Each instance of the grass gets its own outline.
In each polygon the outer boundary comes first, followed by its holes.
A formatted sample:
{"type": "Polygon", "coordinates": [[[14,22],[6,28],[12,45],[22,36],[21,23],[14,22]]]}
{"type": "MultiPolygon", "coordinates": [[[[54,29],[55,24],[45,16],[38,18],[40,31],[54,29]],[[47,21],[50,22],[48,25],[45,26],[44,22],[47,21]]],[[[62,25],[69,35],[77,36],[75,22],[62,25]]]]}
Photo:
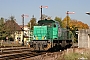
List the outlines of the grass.
{"type": "Polygon", "coordinates": [[[90,60],[90,52],[84,52],[83,54],[77,53],[73,53],[65,54],[59,58],[57,59],[60,60],[80,60],[77,58],[85,57],[83,58],[87,58],[87,60],[90,60]]]}

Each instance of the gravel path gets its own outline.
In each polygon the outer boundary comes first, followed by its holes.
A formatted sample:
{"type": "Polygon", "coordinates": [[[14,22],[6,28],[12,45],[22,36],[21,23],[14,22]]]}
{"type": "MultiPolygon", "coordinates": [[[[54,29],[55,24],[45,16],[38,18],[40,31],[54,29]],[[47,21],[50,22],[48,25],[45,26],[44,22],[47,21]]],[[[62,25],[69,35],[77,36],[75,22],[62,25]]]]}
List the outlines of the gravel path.
{"type": "Polygon", "coordinates": [[[46,53],[46,54],[33,57],[25,59],[26,60],[59,60],[57,59],[61,56],[61,52],[56,52],[52,53],[46,53]]]}

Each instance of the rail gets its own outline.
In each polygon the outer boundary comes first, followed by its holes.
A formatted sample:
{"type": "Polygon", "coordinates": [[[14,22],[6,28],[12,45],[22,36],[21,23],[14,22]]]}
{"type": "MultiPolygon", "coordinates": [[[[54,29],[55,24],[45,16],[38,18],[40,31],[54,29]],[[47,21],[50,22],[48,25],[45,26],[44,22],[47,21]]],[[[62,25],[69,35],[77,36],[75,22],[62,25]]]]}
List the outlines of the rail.
{"type": "Polygon", "coordinates": [[[29,49],[31,48],[25,47],[10,47],[6,48],[2,48],[2,52],[0,54],[0,60],[3,60],[7,59],[5,60],[14,59],[20,59],[20,60],[32,57],[40,55],[45,53],[46,52],[42,53],[34,52],[33,50],[33,52],[29,49]]]}

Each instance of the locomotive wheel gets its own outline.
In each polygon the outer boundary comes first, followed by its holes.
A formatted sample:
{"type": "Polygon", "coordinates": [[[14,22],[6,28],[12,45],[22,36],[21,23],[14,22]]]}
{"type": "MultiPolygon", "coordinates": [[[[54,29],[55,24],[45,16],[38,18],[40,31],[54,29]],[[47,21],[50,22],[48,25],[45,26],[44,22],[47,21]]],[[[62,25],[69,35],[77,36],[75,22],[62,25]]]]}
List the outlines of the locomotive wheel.
{"type": "Polygon", "coordinates": [[[47,50],[51,48],[51,43],[48,43],[46,48],[43,49],[47,50]]]}

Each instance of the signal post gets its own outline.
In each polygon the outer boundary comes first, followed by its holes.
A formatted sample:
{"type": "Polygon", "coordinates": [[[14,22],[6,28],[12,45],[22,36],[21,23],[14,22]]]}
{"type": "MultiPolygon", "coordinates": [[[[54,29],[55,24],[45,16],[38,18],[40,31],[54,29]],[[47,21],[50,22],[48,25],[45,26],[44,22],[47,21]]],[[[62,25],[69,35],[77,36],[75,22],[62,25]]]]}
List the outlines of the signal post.
{"type": "Polygon", "coordinates": [[[30,17],[27,15],[22,14],[21,17],[22,15],[22,27],[23,35],[22,42],[22,46],[24,46],[24,18],[26,17],[30,17]]]}

